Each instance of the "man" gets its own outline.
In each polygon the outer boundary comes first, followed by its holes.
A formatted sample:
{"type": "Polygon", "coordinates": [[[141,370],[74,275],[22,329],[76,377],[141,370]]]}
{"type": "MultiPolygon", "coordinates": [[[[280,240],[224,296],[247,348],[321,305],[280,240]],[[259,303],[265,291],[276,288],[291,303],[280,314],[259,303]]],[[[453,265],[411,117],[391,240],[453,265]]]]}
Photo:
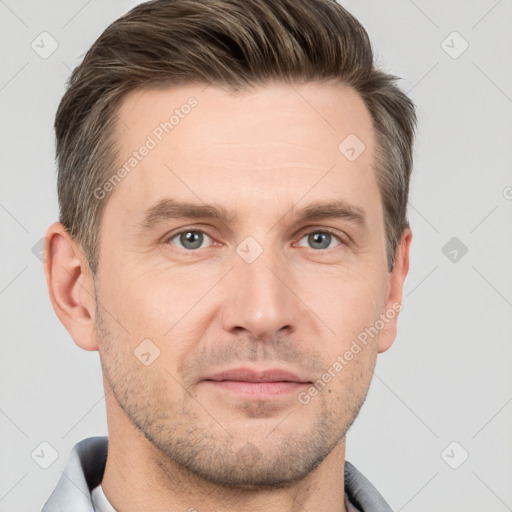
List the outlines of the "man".
{"type": "Polygon", "coordinates": [[[388,511],[389,506],[367,479],[345,460],[345,436],[366,397],[377,355],[389,348],[395,339],[412,234],[407,221],[406,211],[416,117],[413,103],[395,86],[395,78],[375,68],[366,30],[333,0],[159,0],[140,4],[105,30],[73,74],[56,116],[60,221],[48,228],[46,274],[53,308],[77,345],[85,350],[98,350],[103,370],[109,438],[88,438],[74,447],[64,473],[43,511],[122,511],[388,511]]]}

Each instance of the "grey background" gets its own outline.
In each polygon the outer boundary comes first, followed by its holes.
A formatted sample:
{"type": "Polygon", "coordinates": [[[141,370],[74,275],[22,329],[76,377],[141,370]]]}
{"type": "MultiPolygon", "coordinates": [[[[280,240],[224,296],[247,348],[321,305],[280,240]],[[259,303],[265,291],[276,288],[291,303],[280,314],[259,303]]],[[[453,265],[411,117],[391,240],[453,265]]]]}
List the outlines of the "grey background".
{"type": "MultiPolygon", "coordinates": [[[[348,436],[347,458],[368,477],[396,511],[512,511],[512,314],[512,159],[510,148],[512,137],[512,1],[343,0],[344,4],[368,29],[380,65],[403,78],[402,84],[419,108],[419,129],[409,215],[414,233],[411,268],[406,284],[398,337],[391,350],[380,356],[367,401],[348,436]]],[[[71,69],[107,25],[138,2],[128,1],[73,0],[66,2],[0,0],[0,95],[1,117],[0,150],[1,171],[0,220],[2,245],[0,270],[1,338],[0,377],[0,512],[39,510],[57,483],[73,444],[86,437],[107,434],[105,408],[98,353],[78,349],[52,311],[40,260],[33,252],[49,224],[58,218],[55,185],[53,118],[71,69]],[[40,35],[45,30],[59,44],[55,52],[43,59],[31,46],[33,40],[43,50],[40,35]],[[46,461],[30,455],[41,452],[40,442],[48,442],[59,455],[46,470],[39,466],[50,462],[51,451],[43,445],[46,461]]],[[[51,50],[51,41],[45,38],[44,49],[51,50]]]]}

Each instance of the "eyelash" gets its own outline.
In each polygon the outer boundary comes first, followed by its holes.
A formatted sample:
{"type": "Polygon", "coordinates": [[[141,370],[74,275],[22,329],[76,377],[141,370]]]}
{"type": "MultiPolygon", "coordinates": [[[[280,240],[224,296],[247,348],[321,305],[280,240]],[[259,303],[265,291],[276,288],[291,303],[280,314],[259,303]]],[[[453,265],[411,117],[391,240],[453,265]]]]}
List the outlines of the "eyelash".
{"type": "MultiPolygon", "coordinates": [[[[328,229],[322,228],[321,229],[317,228],[305,232],[301,232],[301,236],[299,241],[305,237],[312,234],[317,233],[328,234],[335,238],[339,243],[339,245],[347,245],[348,241],[339,235],[328,229]]],[[[165,237],[164,243],[168,244],[174,239],[178,237],[183,234],[190,232],[201,233],[214,240],[214,237],[210,236],[205,230],[197,228],[191,227],[175,233],[169,236],[165,237]]],[[[188,253],[193,253],[205,248],[192,249],[188,249],[177,247],[179,249],[188,253]]],[[[326,252],[335,248],[316,250],[312,248],[308,248],[317,252],[326,252]]]]}

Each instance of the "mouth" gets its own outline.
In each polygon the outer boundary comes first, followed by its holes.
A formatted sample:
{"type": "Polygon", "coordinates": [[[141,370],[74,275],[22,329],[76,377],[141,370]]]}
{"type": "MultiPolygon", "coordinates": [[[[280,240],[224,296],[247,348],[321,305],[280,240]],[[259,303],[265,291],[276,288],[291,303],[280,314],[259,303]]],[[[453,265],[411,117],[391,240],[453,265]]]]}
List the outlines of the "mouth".
{"type": "Polygon", "coordinates": [[[311,382],[285,369],[278,369],[258,370],[247,368],[237,368],[216,373],[205,378],[202,381],[215,389],[259,399],[267,399],[297,392],[301,389],[312,384],[311,382]]]}

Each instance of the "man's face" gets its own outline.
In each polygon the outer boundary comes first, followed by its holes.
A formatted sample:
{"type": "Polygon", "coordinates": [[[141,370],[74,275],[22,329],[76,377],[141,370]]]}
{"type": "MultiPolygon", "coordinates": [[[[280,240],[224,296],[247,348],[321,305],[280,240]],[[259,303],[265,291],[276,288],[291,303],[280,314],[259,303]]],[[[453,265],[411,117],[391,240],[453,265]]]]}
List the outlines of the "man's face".
{"type": "Polygon", "coordinates": [[[97,298],[96,334],[107,387],[113,390],[110,414],[124,414],[165,456],[216,484],[239,486],[285,485],[306,477],[343,439],[365,398],[383,334],[394,327],[395,318],[355,353],[353,341],[390,309],[383,211],[373,167],[375,146],[370,116],[358,94],[347,88],[317,84],[293,87],[275,84],[251,93],[229,94],[213,87],[187,86],[131,93],[119,110],[119,167],[138,151],[138,161],[114,188],[102,217],[99,265],[95,281],[97,298]],[[199,214],[176,215],[181,203],[224,213],[226,217],[199,214]],[[321,205],[337,202],[339,216],[303,215],[322,212],[321,205]],[[352,133],[366,146],[360,156],[361,145],[338,146],[352,133]],[[315,393],[312,385],[324,376],[324,386],[315,393]],[[178,108],[172,128],[162,126],[178,108]],[[351,349],[353,358],[343,357],[351,349]]]}

